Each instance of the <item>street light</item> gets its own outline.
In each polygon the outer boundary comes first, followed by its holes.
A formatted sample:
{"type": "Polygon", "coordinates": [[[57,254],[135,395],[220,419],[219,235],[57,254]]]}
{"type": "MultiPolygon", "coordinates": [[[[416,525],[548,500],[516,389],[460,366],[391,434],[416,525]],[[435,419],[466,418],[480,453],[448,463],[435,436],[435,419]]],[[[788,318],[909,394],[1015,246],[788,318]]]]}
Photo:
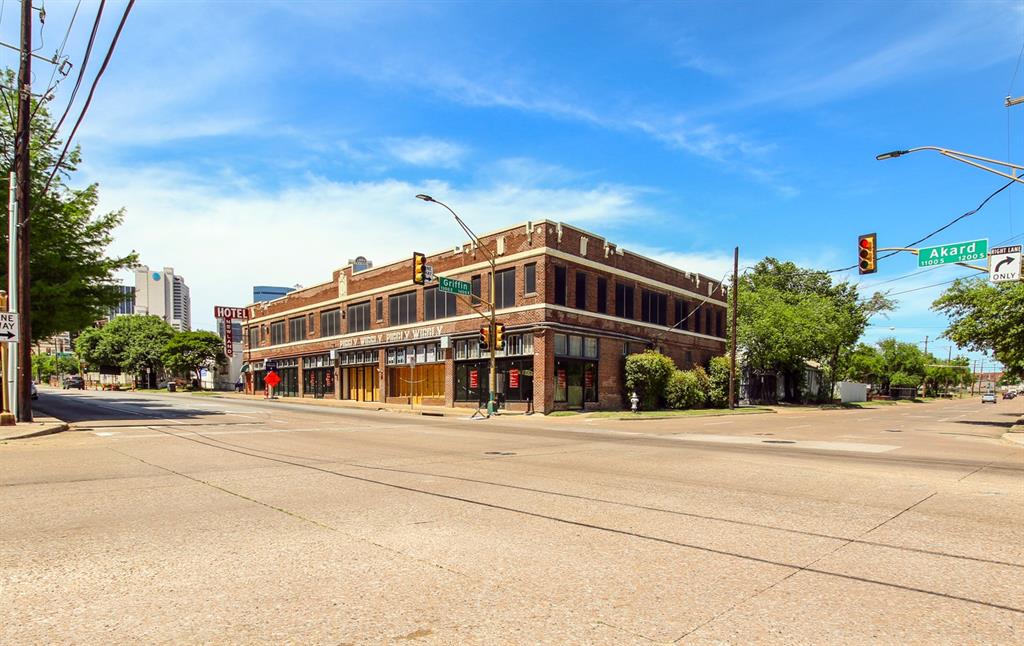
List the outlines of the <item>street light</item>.
{"type": "Polygon", "coordinates": [[[1012,163],[996,160],[962,152],[933,146],[925,146],[904,150],[895,150],[877,155],[876,160],[885,160],[900,157],[915,152],[926,150],[935,151],[942,155],[1017,182],[1024,183],[1024,175],[1018,175],[1016,171],[1024,171],[1024,166],[1017,165],[1012,163]],[[1010,169],[1009,174],[985,164],[992,164],[1010,169]]]}
{"type": "Polygon", "coordinates": [[[496,350],[495,335],[496,315],[494,299],[495,289],[495,282],[496,260],[494,256],[482,243],[477,236],[450,206],[425,194],[416,194],[416,198],[424,201],[438,204],[448,210],[462,229],[485,255],[490,265],[490,280],[489,302],[490,308],[489,323],[490,337],[491,341],[488,345],[489,353],[489,368],[487,413],[489,418],[495,413],[496,381],[496,350]]]}

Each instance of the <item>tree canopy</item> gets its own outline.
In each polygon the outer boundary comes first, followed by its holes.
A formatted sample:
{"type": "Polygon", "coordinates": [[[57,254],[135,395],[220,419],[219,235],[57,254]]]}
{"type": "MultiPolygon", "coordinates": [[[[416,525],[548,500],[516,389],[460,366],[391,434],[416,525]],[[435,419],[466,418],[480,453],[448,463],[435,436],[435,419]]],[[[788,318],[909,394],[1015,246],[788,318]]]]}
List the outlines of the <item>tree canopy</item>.
{"type": "Polygon", "coordinates": [[[168,343],[176,334],[175,330],[160,317],[147,315],[127,315],[116,317],[101,328],[88,328],[76,339],[76,351],[82,361],[95,368],[106,366],[116,366],[127,372],[140,375],[148,370],[156,373],[163,368],[163,353],[168,343]]]}
{"type": "Polygon", "coordinates": [[[992,284],[981,278],[956,280],[933,304],[933,309],[949,317],[950,323],[943,335],[961,347],[977,351],[992,353],[1004,366],[1006,377],[1012,379],[1024,379],[1024,282],[1015,282],[992,284]]]}
{"type": "MultiPolygon", "coordinates": [[[[92,325],[122,298],[115,288],[114,272],[133,266],[138,261],[135,253],[109,258],[107,249],[113,239],[113,232],[123,221],[124,211],[97,214],[98,184],[93,184],[81,189],[71,189],[65,182],[80,162],[80,152],[77,146],[64,158],[48,192],[42,193],[47,179],[55,167],[63,142],[55,137],[50,139],[55,125],[44,104],[40,106],[33,98],[32,136],[30,146],[32,168],[30,206],[30,287],[33,341],[64,331],[76,332],[92,325]]],[[[6,178],[13,167],[15,125],[9,112],[0,107],[0,161],[6,178]]],[[[0,208],[4,215],[0,233],[0,284],[6,285],[7,275],[9,184],[4,180],[0,185],[0,208]]],[[[8,68],[0,76],[8,87],[15,86],[14,73],[8,68]]]]}
{"type": "Polygon", "coordinates": [[[225,361],[224,342],[217,334],[209,331],[192,331],[175,334],[166,344],[162,354],[162,360],[166,368],[174,372],[189,373],[194,373],[197,379],[201,379],[201,369],[206,368],[212,368],[216,363],[225,361]]]}

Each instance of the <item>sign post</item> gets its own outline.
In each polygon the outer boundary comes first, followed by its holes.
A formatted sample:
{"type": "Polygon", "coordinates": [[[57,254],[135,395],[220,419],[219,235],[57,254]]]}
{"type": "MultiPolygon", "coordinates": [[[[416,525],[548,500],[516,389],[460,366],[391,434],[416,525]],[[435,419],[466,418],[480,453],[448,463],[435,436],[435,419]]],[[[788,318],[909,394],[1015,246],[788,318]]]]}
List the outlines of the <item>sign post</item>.
{"type": "Polygon", "coordinates": [[[0,363],[3,367],[3,383],[0,389],[0,397],[2,397],[2,412],[0,412],[0,426],[16,426],[16,417],[12,410],[11,404],[12,398],[11,394],[16,386],[14,382],[8,378],[9,367],[8,358],[9,350],[8,343],[12,337],[16,341],[18,337],[18,314],[7,312],[8,306],[8,297],[5,291],[0,290],[0,323],[7,329],[3,330],[10,336],[0,342],[0,363]]]}
{"type": "Polygon", "coordinates": [[[963,263],[988,258],[988,239],[980,239],[971,241],[921,248],[918,252],[919,267],[928,267],[948,264],[963,263]]]}
{"type": "Polygon", "coordinates": [[[1017,244],[1012,246],[998,247],[992,249],[989,254],[989,278],[991,282],[996,283],[1020,281],[1022,274],[1021,270],[1022,264],[1022,246],[1017,244]]]}

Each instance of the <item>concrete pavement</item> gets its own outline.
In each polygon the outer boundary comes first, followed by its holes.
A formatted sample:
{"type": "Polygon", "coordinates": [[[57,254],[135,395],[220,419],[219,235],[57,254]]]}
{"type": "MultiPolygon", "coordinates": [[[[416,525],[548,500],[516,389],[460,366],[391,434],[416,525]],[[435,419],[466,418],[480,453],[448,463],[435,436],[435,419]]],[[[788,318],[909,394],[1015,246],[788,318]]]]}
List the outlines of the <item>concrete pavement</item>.
{"type": "Polygon", "coordinates": [[[1013,643],[1024,630],[1024,530],[1024,449],[1001,439],[1024,400],[983,407],[976,400],[902,406],[863,411],[806,411],[789,414],[622,422],[531,417],[475,421],[169,395],[44,392],[39,407],[73,422],[72,432],[0,445],[0,560],[5,602],[0,613],[2,643],[396,643],[451,644],[588,643],[1013,643]]]}

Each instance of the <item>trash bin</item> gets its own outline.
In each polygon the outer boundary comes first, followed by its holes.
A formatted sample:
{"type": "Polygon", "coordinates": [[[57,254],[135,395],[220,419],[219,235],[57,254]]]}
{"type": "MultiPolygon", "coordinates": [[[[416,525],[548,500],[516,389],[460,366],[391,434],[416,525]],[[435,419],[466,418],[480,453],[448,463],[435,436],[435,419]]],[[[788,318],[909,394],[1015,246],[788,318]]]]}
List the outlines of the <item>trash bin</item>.
{"type": "Polygon", "coordinates": [[[176,383],[174,382],[168,382],[167,384],[167,388],[168,392],[176,392],[176,383]]]}

